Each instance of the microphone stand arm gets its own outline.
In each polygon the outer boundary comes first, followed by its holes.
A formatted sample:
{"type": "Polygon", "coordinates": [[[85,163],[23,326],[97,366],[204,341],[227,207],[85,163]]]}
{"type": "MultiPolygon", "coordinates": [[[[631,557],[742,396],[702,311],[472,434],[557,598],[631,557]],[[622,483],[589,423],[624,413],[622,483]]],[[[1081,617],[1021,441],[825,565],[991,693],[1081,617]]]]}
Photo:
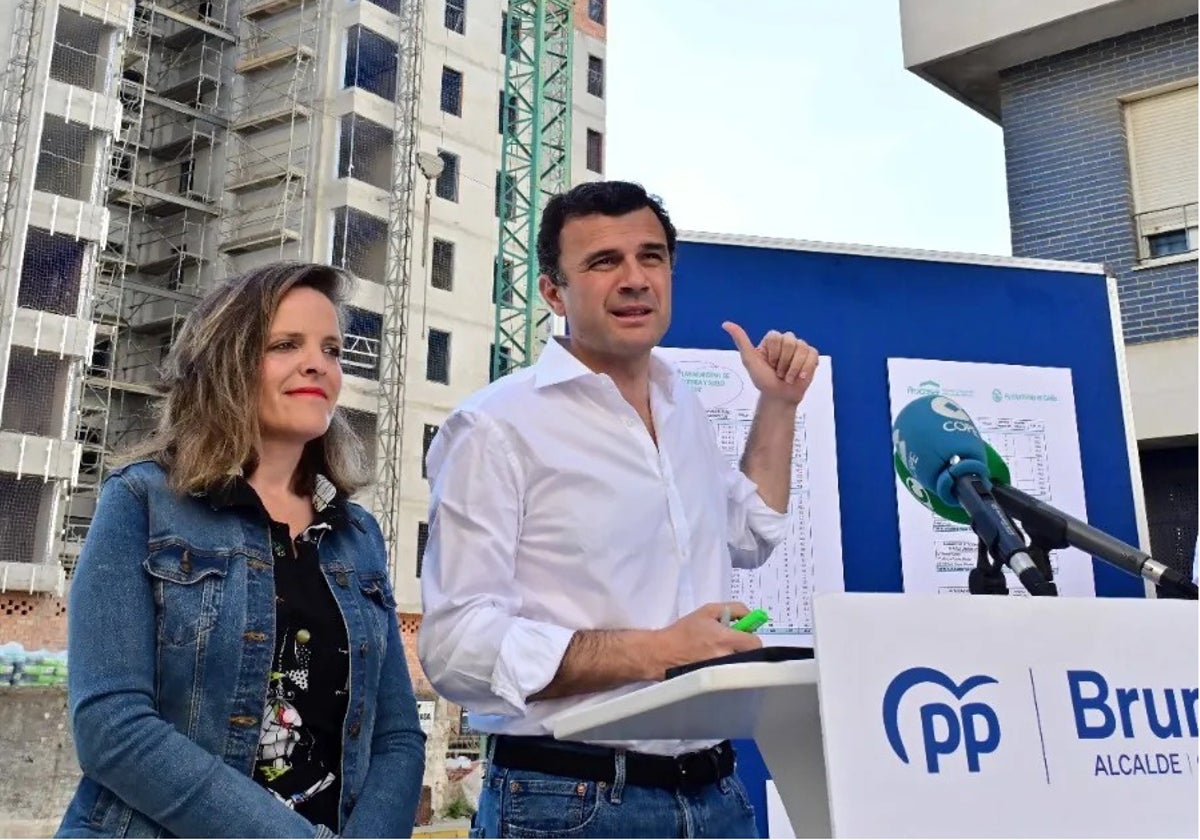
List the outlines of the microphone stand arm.
{"type": "Polygon", "coordinates": [[[1013,487],[994,483],[992,489],[993,496],[1007,514],[1019,520],[1026,532],[1041,545],[1048,549],[1074,547],[1128,573],[1148,580],[1162,588],[1165,595],[1197,601],[1197,585],[1178,572],[1155,560],[1149,555],[1013,487]]]}

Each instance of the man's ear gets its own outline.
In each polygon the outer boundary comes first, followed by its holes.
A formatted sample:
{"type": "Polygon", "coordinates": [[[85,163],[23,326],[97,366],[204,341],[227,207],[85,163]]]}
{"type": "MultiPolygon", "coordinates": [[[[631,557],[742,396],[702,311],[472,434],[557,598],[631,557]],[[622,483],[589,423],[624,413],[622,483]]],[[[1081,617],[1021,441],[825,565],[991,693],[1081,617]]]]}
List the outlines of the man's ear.
{"type": "Polygon", "coordinates": [[[543,298],[553,313],[560,317],[565,317],[565,305],[562,294],[563,290],[560,286],[554,284],[551,278],[544,273],[539,276],[539,289],[543,298]]]}

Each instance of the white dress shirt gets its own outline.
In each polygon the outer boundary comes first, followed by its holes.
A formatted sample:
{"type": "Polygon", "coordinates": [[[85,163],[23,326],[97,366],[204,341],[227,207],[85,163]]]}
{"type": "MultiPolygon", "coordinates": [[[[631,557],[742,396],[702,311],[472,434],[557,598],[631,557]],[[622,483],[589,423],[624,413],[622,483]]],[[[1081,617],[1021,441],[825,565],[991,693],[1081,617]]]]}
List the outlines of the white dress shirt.
{"type": "MultiPolygon", "coordinates": [[[[501,379],[465,400],[439,429],[426,457],[431,494],[428,536],[421,579],[424,614],[419,636],[419,658],[438,693],[468,709],[471,727],[484,732],[529,735],[551,735],[550,717],[567,709],[594,704],[646,685],[637,683],[597,693],[533,702],[525,700],[552,682],[574,630],[663,628],[706,603],[729,600],[732,566],[753,567],[763,563],[786,532],[786,517],[764,504],[754,483],[732,467],[719,449],[701,402],[668,363],[654,355],[650,368],[650,401],[658,447],[608,375],[593,373],[553,338],[534,366],[501,379]]],[[[707,746],[714,742],[641,741],[621,744],[638,751],[673,754],[707,746]]]]}

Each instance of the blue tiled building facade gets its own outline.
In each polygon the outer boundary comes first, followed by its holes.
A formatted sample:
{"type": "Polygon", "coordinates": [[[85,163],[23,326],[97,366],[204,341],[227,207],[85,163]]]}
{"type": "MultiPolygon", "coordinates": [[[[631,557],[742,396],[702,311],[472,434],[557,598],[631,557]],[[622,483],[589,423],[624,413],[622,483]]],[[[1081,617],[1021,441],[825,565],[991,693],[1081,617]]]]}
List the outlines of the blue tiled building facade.
{"type": "MultiPolygon", "coordinates": [[[[1004,132],[1013,255],[1018,256],[1102,263],[1117,280],[1125,342],[1129,347],[1197,335],[1196,193],[1192,190],[1189,203],[1173,210],[1183,230],[1158,236],[1169,255],[1161,256],[1139,232],[1135,182],[1126,107],[1138,97],[1197,84],[1197,16],[1192,16],[1147,27],[1006,69],[999,72],[1000,120],[1004,132]]],[[[1141,442],[1140,455],[1152,552],[1156,558],[1192,575],[1197,542],[1197,445],[1195,437],[1141,442]]],[[[1195,185],[1196,171],[1178,173],[1195,185]]]]}
{"type": "MultiPolygon", "coordinates": [[[[1130,96],[1197,80],[1197,17],[1162,24],[1008,69],[1000,73],[1001,115],[1005,144],[1013,255],[1101,263],[1117,278],[1126,343],[1132,344],[1197,334],[1197,264],[1194,251],[1180,262],[1158,260],[1139,265],[1138,240],[1123,101],[1130,96]]],[[[1190,225],[1195,225],[1195,207],[1190,208],[1190,225]]]]}

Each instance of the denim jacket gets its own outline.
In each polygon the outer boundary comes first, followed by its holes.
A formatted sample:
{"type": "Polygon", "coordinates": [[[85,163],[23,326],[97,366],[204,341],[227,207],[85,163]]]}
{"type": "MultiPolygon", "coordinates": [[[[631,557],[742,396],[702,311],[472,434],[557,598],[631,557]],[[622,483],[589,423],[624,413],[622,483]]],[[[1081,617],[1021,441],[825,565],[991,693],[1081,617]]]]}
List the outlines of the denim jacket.
{"type": "MultiPolygon", "coordinates": [[[[152,462],[138,462],[116,471],[106,480],[73,582],[69,602],[69,705],[76,746],[83,777],[58,830],[63,837],[319,837],[332,835],[282,804],[252,779],[275,644],[274,570],[268,526],[231,510],[216,510],[204,495],[180,496],[167,488],[165,471],[152,462]]],[[[342,733],[340,825],[327,827],[346,837],[398,837],[411,835],[424,766],[424,743],[389,584],[385,544],[376,521],[359,506],[348,503],[348,526],[329,533],[319,544],[319,561],[345,622],[350,651],[350,691],[342,733]]]]}

